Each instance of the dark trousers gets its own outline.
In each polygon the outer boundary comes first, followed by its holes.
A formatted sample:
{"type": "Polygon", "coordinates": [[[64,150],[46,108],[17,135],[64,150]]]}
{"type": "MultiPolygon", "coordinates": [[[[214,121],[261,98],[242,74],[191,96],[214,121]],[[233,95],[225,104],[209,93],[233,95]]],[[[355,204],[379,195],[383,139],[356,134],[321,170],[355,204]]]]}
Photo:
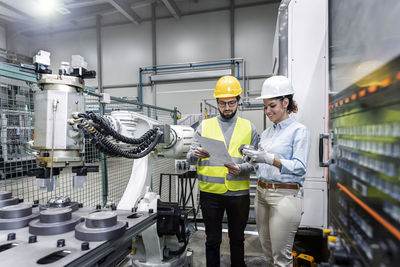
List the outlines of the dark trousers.
{"type": "Polygon", "coordinates": [[[228,231],[230,243],[230,251],[231,267],[236,266],[241,267],[246,266],[244,260],[244,231],[248,220],[250,200],[249,195],[237,196],[227,196],[204,192],[200,192],[200,202],[206,235],[206,257],[207,267],[220,267],[220,246],[222,238],[222,221],[225,209],[226,210],[228,221],[228,231]]]}

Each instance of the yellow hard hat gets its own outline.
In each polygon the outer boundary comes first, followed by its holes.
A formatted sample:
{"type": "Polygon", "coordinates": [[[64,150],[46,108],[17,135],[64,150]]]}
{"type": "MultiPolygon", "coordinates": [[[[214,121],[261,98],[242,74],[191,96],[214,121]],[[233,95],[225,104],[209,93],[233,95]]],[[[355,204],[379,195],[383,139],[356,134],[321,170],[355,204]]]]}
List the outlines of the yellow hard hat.
{"type": "Polygon", "coordinates": [[[221,98],[234,97],[240,95],[243,91],[241,87],[240,83],[235,77],[231,76],[222,76],[218,81],[215,87],[214,96],[216,98],[221,98]]]}

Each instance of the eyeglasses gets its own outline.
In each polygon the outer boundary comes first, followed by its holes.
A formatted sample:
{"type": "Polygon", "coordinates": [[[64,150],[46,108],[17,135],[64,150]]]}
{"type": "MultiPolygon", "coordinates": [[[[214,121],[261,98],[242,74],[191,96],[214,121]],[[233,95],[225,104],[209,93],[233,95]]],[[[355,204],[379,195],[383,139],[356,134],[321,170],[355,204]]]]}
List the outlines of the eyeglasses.
{"type": "Polygon", "coordinates": [[[226,102],[222,101],[218,101],[218,105],[221,109],[222,108],[226,107],[227,104],[229,107],[234,107],[237,103],[237,101],[235,100],[232,101],[226,102]]]}

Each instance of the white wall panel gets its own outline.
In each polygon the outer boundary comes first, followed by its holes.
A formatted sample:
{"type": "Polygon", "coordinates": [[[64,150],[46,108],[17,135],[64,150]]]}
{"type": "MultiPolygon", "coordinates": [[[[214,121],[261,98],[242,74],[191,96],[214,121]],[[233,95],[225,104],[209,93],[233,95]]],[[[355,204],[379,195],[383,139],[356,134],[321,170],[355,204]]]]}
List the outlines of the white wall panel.
{"type": "MultiPolygon", "coordinates": [[[[29,56],[33,56],[40,50],[45,50],[51,52],[51,64],[50,68],[55,72],[58,72],[61,61],[71,61],[71,55],[80,55],[84,57],[88,64],[88,70],[97,70],[97,62],[96,33],[95,29],[88,29],[90,30],[85,30],[65,33],[52,35],[51,36],[43,35],[31,38],[19,36],[11,40],[13,46],[8,49],[29,56]]],[[[85,84],[92,86],[97,85],[97,80],[92,80],[88,79],[85,84]]]]}
{"type": "Polygon", "coordinates": [[[202,99],[212,99],[214,87],[217,80],[213,81],[197,82],[171,84],[159,85],[156,86],[157,96],[157,105],[168,108],[171,108],[171,105],[176,107],[182,112],[189,114],[200,113],[200,103],[202,99]]]}
{"type": "Polygon", "coordinates": [[[185,16],[178,20],[172,18],[163,20],[157,21],[157,64],[165,64],[222,59],[230,58],[230,36],[229,15],[229,11],[222,11],[195,15],[185,16]]]}
{"type": "MultiPolygon", "coordinates": [[[[230,19],[229,10],[180,17],[179,21],[174,18],[158,20],[156,28],[157,32],[157,64],[167,64],[212,60],[225,59],[230,57],[230,19]]],[[[134,84],[139,83],[138,72],[139,67],[152,64],[151,29],[151,22],[144,22],[138,25],[128,24],[102,28],[103,86],[112,85],[134,84]]],[[[271,67],[272,44],[278,4],[269,4],[235,9],[235,44],[237,57],[245,57],[248,75],[269,74],[271,67]]],[[[86,58],[90,69],[97,70],[96,29],[57,34],[50,36],[40,36],[29,38],[21,36],[11,38],[12,50],[32,57],[40,49],[49,50],[52,54],[52,69],[58,69],[60,62],[65,60],[70,61],[70,55],[78,53],[86,58]]],[[[191,83],[157,84],[157,105],[168,108],[176,106],[183,113],[199,113],[199,106],[201,99],[212,98],[212,91],[217,80],[191,83]]],[[[106,90],[113,95],[132,97],[137,97],[137,88],[131,87],[106,90]]],[[[153,104],[153,97],[150,87],[143,87],[144,103],[153,104]]],[[[262,129],[262,111],[254,112],[255,122],[262,129]]],[[[262,81],[250,82],[252,92],[258,93],[262,81]]],[[[97,80],[88,81],[88,85],[97,86],[97,80]]],[[[149,82],[145,77],[144,82],[149,82]]]]}
{"type": "Polygon", "coordinates": [[[139,81],[138,74],[139,67],[153,64],[152,63],[151,23],[146,22],[139,25],[133,24],[134,23],[111,27],[106,27],[102,29],[103,83],[104,86],[109,85],[116,85],[137,83],[139,81]]]}
{"type": "Polygon", "coordinates": [[[245,58],[246,64],[247,75],[263,75],[272,73],[272,48],[277,15],[279,4],[270,4],[266,5],[235,9],[235,57],[245,58]]]}

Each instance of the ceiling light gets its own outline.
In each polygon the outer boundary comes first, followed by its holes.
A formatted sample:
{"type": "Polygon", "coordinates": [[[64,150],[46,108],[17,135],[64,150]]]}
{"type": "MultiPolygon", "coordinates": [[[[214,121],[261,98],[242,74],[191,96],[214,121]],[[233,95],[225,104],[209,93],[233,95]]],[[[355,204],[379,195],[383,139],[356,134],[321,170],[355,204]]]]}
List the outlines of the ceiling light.
{"type": "Polygon", "coordinates": [[[58,5],[58,0],[38,0],[38,8],[41,14],[44,15],[48,15],[53,13],[58,5]]]}

